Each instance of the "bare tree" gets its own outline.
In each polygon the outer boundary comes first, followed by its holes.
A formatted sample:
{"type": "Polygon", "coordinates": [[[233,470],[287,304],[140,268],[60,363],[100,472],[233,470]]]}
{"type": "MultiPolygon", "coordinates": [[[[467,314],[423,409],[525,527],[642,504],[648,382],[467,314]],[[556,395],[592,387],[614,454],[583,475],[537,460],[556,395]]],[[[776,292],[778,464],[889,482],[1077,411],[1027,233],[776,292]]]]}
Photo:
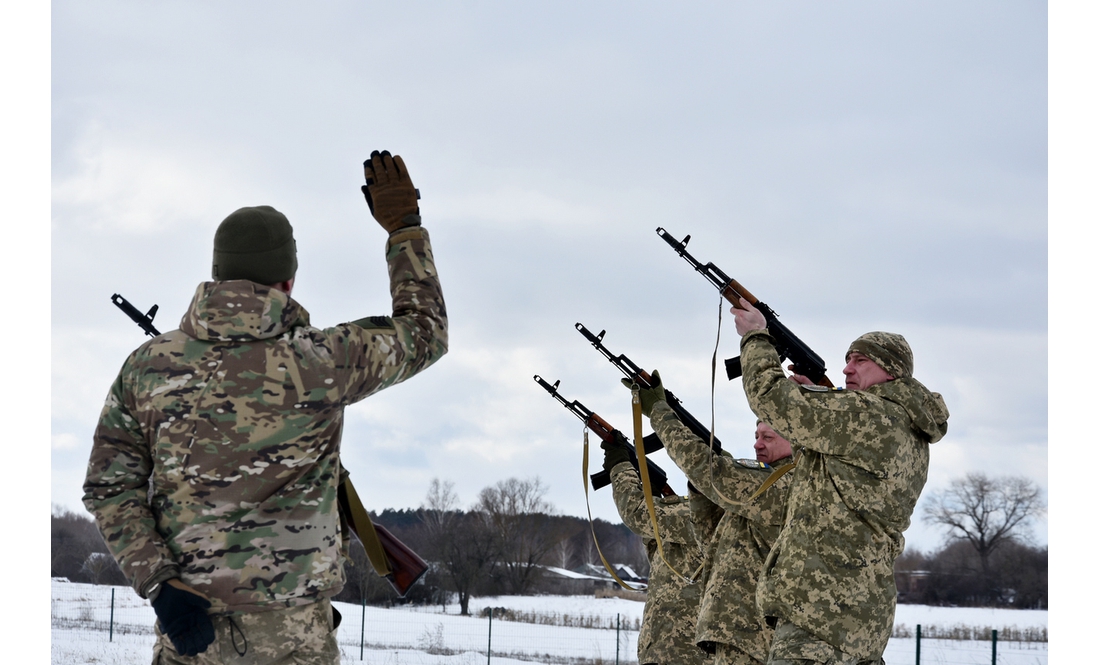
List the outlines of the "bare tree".
{"type": "Polygon", "coordinates": [[[476,510],[467,513],[456,509],[459,501],[450,481],[442,483],[434,478],[422,507],[421,516],[427,536],[426,554],[434,561],[440,576],[457,595],[461,614],[468,615],[469,599],[486,577],[498,555],[499,543],[496,532],[483,512],[476,510]]]}
{"type": "Polygon", "coordinates": [[[450,481],[442,482],[436,477],[431,483],[425,501],[422,505],[422,519],[427,537],[431,540],[440,538],[452,528],[452,524],[455,520],[458,506],[458,498],[454,491],[454,484],[450,481]]]}
{"type": "Polygon", "coordinates": [[[981,473],[971,473],[963,478],[952,481],[948,488],[940,492],[932,493],[923,508],[924,521],[948,527],[948,535],[950,539],[970,542],[979,558],[983,576],[988,578],[990,574],[990,557],[1001,545],[1024,537],[1023,531],[1033,518],[1044,514],[1046,508],[1040,488],[1034,482],[1022,477],[1008,477],[990,478],[981,473]]]}
{"type": "Polygon", "coordinates": [[[479,496],[478,508],[485,513],[496,530],[501,544],[501,556],[498,573],[508,591],[517,594],[528,594],[539,578],[541,571],[539,567],[562,536],[549,519],[554,510],[553,505],[543,498],[547,489],[537,477],[529,480],[508,479],[482,490],[479,496]]]}

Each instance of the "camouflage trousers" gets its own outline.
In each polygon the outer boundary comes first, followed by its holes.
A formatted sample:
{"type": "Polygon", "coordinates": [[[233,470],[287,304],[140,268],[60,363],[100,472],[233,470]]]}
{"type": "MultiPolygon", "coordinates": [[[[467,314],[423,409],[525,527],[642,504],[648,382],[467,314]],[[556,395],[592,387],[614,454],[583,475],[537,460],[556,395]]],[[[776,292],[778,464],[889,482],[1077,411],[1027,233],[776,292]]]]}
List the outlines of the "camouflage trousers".
{"type": "Polygon", "coordinates": [[[780,619],[776,627],[768,658],[767,665],[884,665],[882,658],[862,659],[852,657],[795,625],[780,619]]]}
{"type": "Polygon", "coordinates": [[[722,643],[717,643],[714,658],[711,665],[763,665],[762,661],[760,661],[730,644],[722,643]]]}
{"type": "Polygon", "coordinates": [[[327,598],[315,603],[286,609],[212,616],[216,639],[205,651],[193,657],[182,656],[173,647],[169,638],[160,632],[159,621],[155,626],[156,639],[152,665],[337,665],[340,661],[331,603],[327,598]]]}

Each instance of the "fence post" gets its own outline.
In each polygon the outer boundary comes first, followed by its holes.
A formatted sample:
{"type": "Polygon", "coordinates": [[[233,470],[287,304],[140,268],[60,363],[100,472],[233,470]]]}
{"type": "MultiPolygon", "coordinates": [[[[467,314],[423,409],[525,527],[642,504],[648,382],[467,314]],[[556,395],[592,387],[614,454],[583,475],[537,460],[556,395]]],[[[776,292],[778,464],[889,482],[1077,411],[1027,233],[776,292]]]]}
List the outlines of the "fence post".
{"type": "Polygon", "coordinates": [[[115,589],[112,585],[111,590],[111,603],[110,612],[109,635],[109,642],[113,642],[113,620],[115,600],[115,589]]]}
{"type": "Polygon", "coordinates": [[[489,622],[488,635],[487,658],[487,665],[491,662],[491,635],[492,627],[493,609],[490,605],[489,612],[489,622]]]}
{"type": "Polygon", "coordinates": [[[917,623],[916,630],[916,665],[920,665],[920,659],[921,637],[921,625],[917,623]]]}
{"type": "Polygon", "coordinates": [[[361,595],[361,637],[360,660],[361,662],[363,659],[365,640],[365,595],[361,595]]]}
{"type": "Polygon", "coordinates": [[[620,617],[621,615],[617,613],[616,618],[616,659],[615,661],[616,665],[619,665],[620,639],[620,617]]]}
{"type": "Polygon", "coordinates": [[[996,665],[997,630],[995,628],[992,632],[992,665],[996,665]]]}

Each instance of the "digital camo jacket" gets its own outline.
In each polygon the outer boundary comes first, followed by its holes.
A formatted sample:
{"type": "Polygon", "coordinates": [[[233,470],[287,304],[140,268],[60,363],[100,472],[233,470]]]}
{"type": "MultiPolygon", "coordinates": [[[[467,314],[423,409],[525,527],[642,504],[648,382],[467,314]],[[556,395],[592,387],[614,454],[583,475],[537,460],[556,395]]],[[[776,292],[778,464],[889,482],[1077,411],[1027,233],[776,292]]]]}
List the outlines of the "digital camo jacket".
{"type": "Polygon", "coordinates": [[[611,472],[614,501],[624,524],[644,540],[650,564],[650,574],[642,625],[638,639],[638,662],[643,665],[648,663],[669,664],[704,664],[706,654],[695,645],[694,632],[701,594],[700,584],[687,584],[669,569],[669,564],[686,577],[694,576],[702,561],[702,554],[692,526],[689,502],[683,497],[654,497],[658,526],[667,566],[659,554],[639,474],[628,461],[614,466],[611,472]]]}
{"type": "Polygon", "coordinates": [[[127,359],[110,390],[96,430],[84,488],[84,499],[126,577],[143,597],[154,582],[176,576],[212,599],[211,612],[252,611],[305,604],[336,594],[343,586],[341,535],[337,510],[340,440],[344,407],[416,374],[440,358],[447,350],[447,316],[427,232],[418,226],[392,233],[385,245],[394,313],[321,329],[310,327],[307,311],[285,293],[247,280],[201,283],[179,328],[146,342],[127,359]]]}
{"type": "Polygon", "coordinates": [[[912,378],[892,380],[859,392],[798,385],[786,378],[768,332],[754,331],[744,335],[741,344],[744,387],[751,409],[804,454],[793,472],[785,527],[768,557],[758,592],[758,602],[764,615],[783,618],[857,659],[879,659],[892,630],[896,596],[892,565],[903,548],[903,535],[927,477],[930,444],[940,440],[947,431],[948,411],[941,397],[912,378]]]}
{"type": "MultiPolygon", "coordinates": [[[[691,497],[698,537],[705,547],[705,583],[696,630],[696,642],[728,645],[762,662],[766,661],[772,634],[756,607],[756,586],[765,560],[781,529],[785,514],[791,474],[784,475],[756,499],[748,501],[773,470],[753,460],[737,460],[724,455],[713,455],[708,445],[682,424],[666,402],[660,401],[653,406],[650,422],[670,457],[684,473],[701,495],[691,497]]],[[[776,462],[776,467],[789,462],[790,457],[776,462]]]]}

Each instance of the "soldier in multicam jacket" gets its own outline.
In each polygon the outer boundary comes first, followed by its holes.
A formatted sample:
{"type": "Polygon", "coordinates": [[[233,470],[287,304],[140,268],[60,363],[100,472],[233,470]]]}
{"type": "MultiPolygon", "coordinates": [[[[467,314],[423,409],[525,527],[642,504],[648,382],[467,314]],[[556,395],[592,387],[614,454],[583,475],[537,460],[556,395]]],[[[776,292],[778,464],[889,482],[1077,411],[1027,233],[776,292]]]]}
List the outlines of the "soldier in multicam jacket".
{"type": "MultiPolygon", "coordinates": [[[[624,524],[643,539],[651,565],[642,624],[638,639],[638,661],[640,665],[673,665],[710,663],[708,656],[694,644],[695,623],[701,596],[700,584],[688,584],[668,566],[689,577],[697,572],[702,562],[702,551],[695,537],[692,525],[690,504],[685,497],[675,496],[666,497],[654,496],[658,527],[667,565],[658,552],[651,519],[645,499],[639,473],[625,458],[616,456],[616,446],[605,444],[605,468],[610,469],[614,501],[624,524]]],[[[628,445],[624,438],[621,445],[628,445]]]]}
{"type": "Polygon", "coordinates": [[[421,227],[416,192],[400,157],[375,152],[365,167],[372,215],[390,233],[385,246],[394,312],[322,329],[310,326],[308,312],[290,296],[297,264],[292,230],[284,215],[267,206],[240,209],[225,219],[215,235],[213,281],[200,284],[179,328],[146,342],[128,357],[109,393],[95,435],[84,488],[84,501],[126,577],[141,596],[150,598],[158,616],[155,663],[241,663],[262,662],[338,663],[330,598],[344,586],[341,526],[337,507],[343,408],[424,370],[447,352],[447,317],[427,231],[421,227]]]}
{"type": "Polygon", "coordinates": [[[774,469],[791,462],[791,444],[781,437],[765,422],[757,423],[755,448],[757,460],[740,460],[712,453],[709,445],[684,426],[666,402],[659,372],[651,372],[655,386],[639,391],[642,408],[670,457],[688,478],[694,524],[698,541],[705,544],[704,587],[694,639],[702,649],[715,655],[713,665],[758,665],[766,661],[773,633],[756,610],[756,589],[760,570],[782,527],[791,475],[783,475],[755,499],[750,498],[771,475],[774,469]]]}
{"type": "Polygon", "coordinates": [[[768,663],[879,663],[892,629],[896,599],[893,566],[904,545],[903,535],[926,480],[930,444],[940,440],[947,431],[948,412],[941,396],[912,378],[913,355],[906,341],[899,334],[871,332],[853,342],[846,355],[846,390],[823,388],[796,374],[788,381],[761,313],[743,299],[733,312],[741,342],[744,389],[751,409],[803,452],[793,472],[786,524],[768,558],[757,592],[760,611],[777,623],[768,663]]]}

